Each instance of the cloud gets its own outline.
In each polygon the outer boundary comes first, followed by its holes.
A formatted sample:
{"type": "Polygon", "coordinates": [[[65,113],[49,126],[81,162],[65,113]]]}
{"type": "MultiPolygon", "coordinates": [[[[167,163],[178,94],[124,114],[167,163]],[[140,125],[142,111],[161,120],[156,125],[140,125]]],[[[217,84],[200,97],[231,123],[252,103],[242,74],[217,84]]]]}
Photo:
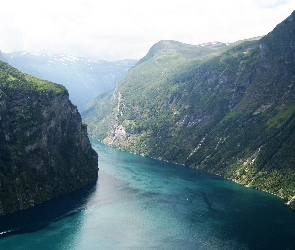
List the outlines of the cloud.
{"type": "Polygon", "coordinates": [[[260,7],[265,8],[272,8],[282,5],[287,4],[287,1],[285,0],[258,0],[257,3],[258,3],[260,7]]]}
{"type": "Polygon", "coordinates": [[[7,52],[22,50],[34,52],[68,54],[79,56],[113,60],[127,58],[134,58],[138,59],[145,55],[150,47],[158,41],[170,39],[192,44],[198,44],[211,41],[232,42],[238,40],[266,34],[289,15],[295,8],[294,0],[226,0],[222,1],[216,0],[161,0],[140,1],[136,0],[110,0],[106,1],[86,0],[55,0],[47,1],[29,0],[25,1],[19,0],[10,0],[3,4],[0,10],[0,50],[7,52]]]}

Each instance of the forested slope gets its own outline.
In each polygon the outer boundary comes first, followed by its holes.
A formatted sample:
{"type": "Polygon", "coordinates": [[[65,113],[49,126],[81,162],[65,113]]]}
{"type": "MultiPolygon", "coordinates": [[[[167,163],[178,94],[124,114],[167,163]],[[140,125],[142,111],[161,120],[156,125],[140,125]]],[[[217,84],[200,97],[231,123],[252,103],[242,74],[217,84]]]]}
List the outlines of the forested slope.
{"type": "Polygon", "coordinates": [[[288,200],[295,195],[295,46],[295,11],[267,35],[257,40],[250,40],[229,45],[218,43],[199,46],[193,46],[171,41],[162,41],[152,47],[149,52],[129,73],[117,86],[116,90],[95,99],[83,114],[84,120],[88,123],[91,136],[117,148],[146,156],[204,169],[234,180],[242,184],[270,192],[288,200]]]}

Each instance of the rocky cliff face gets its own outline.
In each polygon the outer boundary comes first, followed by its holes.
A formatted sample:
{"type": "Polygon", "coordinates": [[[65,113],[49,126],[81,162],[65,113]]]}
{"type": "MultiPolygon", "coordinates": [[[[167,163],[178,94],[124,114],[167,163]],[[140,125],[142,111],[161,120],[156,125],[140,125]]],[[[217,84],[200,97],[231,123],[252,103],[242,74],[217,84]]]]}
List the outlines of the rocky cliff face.
{"type": "Polygon", "coordinates": [[[79,189],[97,180],[97,154],[91,147],[87,134],[86,125],[82,124],[81,117],[75,106],[69,101],[68,92],[63,86],[40,80],[31,76],[23,74],[4,63],[0,62],[0,183],[0,215],[27,208],[41,202],[79,189]]]}

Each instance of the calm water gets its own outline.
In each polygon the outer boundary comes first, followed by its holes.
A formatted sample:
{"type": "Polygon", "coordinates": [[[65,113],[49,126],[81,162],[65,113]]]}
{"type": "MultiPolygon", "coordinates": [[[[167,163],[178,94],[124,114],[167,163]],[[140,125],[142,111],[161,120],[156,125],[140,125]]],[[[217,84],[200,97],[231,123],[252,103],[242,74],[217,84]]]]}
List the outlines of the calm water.
{"type": "Polygon", "coordinates": [[[99,154],[99,178],[97,184],[75,193],[43,204],[16,214],[0,218],[0,249],[141,249],[295,249],[295,212],[290,209],[277,197],[255,190],[250,189],[213,175],[204,172],[146,158],[115,150],[92,140],[93,146],[99,154]]]}

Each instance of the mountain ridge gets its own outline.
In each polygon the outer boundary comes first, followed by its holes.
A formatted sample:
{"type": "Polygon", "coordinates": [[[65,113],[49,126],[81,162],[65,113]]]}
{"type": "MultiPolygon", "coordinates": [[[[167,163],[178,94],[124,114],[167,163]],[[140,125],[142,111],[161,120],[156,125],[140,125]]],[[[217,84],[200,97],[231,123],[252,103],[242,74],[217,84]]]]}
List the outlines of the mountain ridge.
{"type": "Polygon", "coordinates": [[[295,195],[295,161],[293,140],[295,133],[295,11],[291,15],[266,35],[258,39],[250,39],[213,49],[205,46],[193,47],[178,43],[161,42],[153,46],[147,54],[117,85],[115,90],[97,98],[82,115],[89,128],[90,135],[108,145],[137,154],[198,168],[217,174],[247,186],[266,191],[279,196],[287,201],[295,195]],[[169,48],[171,44],[177,45],[173,49],[169,48]],[[176,48],[181,45],[182,49],[176,48]]]}

